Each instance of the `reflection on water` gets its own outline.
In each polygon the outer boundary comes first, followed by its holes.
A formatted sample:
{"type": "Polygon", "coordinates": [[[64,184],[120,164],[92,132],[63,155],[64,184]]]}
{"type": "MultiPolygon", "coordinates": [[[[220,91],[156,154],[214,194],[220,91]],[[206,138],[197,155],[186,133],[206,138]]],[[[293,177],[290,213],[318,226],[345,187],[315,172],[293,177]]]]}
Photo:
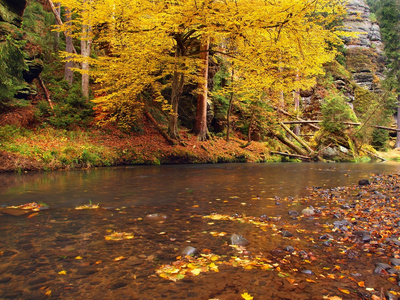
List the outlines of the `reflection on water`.
{"type": "Polygon", "coordinates": [[[30,202],[43,202],[54,208],[72,207],[90,202],[100,203],[104,206],[117,207],[144,204],[163,204],[185,198],[190,194],[192,198],[205,199],[223,198],[226,194],[248,197],[252,195],[262,195],[266,197],[281,196],[296,196],[305,195],[306,187],[317,186],[328,187],[350,185],[356,184],[360,178],[367,178],[376,173],[397,173],[400,169],[400,164],[393,163],[377,164],[324,164],[318,163],[300,164],[279,163],[275,164],[233,164],[197,165],[140,166],[59,172],[17,174],[0,174],[0,205],[15,205],[30,202]]]}
{"type": "MultiPolygon", "coordinates": [[[[155,275],[159,265],[172,263],[186,246],[191,245],[203,252],[210,251],[226,259],[239,254],[226,243],[229,236],[236,232],[250,241],[249,251],[277,263],[279,259],[274,253],[289,245],[320,257],[315,268],[332,267],[329,263],[333,257],[341,257],[343,251],[329,252],[323,247],[316,248],[314,243],[319,237],[316,222],[323,224],[326,220],[293,220],[288,214],[288,209],[300,212],[309,204],[298,201],[295,207],[291,201],[277,205],[271,197],[299,196],[308,195],[306,187],[316,186],[329,187],[357,184],[358,180],[376,173],[398,173],[400,164],[244,164],[143,166],[62,172],[0,175],[0,205],[15,205],[34,201],[47,203],[51,208],[33,215],[18,217],[0,214],[0,299],[196,299],[243,299],[239,295],[247,291],[257,299],[321,299],[322,285],[325,294],[336,295],[344,281],[325,281],[292,270],[299,285],[290,284],[279,272],[234,267],[219,263],[220,272],[211,272],[174,283],[155,275]],[[213,221],[202,217],[214,212],[230,216],[238,214],[259,217],[264,214],[273,220],[265,231],[243,222],[213,221]],[[104,239],[113,231],[133,233],[134,239],[115,242],[104,239]],[[77,205],[88,204],[89,200],[114,209],[74,210],[77,205]],[[290,240],[276,233],[283,225],[297,235],[290,240]],[[145,217],[155,213],[166,215],[161,221],[145,217]]],[[[367,256],[363,261],[344,262],[341,267],[371,275],[371,258],[367,256]]],[[[381,287],[392,283],[379,276],[375,280],[381,280],[366,286],[381,287]]],[[[299,258],[297,269],[312,268],[299,258]]],[[[359,299],[352,294],[341,299],[359,299]]]]}

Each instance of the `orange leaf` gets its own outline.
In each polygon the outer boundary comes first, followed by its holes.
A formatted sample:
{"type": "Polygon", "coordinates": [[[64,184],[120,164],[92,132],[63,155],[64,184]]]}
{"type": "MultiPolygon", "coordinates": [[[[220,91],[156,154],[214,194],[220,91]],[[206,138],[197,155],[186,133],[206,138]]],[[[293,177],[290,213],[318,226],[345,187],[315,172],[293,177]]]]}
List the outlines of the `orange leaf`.
{"type": "Polygon", "coordinates": [[[349,293],[351,292],[345,289],[338,288],[340,292],[347,294],[351,294],[349,293]]]}
{"type": "Polygon", "coordinates": [[[360,287],[365,287],[365,282],[363,281],[361,281],[357,283],[360,287]]]}
{"type": "Polygon", "coordinates": [[[290,284],[294,284],[295,280],[296,279],[290,278],[286,278],[286,279],[290,284]]]}

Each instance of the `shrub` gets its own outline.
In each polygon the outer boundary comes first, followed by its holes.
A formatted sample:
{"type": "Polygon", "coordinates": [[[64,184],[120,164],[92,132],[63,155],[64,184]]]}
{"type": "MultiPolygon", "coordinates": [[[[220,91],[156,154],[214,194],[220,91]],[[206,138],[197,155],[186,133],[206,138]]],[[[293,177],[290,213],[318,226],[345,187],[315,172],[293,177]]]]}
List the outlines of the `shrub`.
{"type": "Polygon", "coordinates": [[[343,95],[339,94],[328,97],[325,99],[325,103],[323,103],[321,109],[323,117],[322,127],[323,127],[325,131],[341,135],[347,126],[342,123],[345,122],[357,122],[357,118],[351,108],[346,102],[343,95]]]}

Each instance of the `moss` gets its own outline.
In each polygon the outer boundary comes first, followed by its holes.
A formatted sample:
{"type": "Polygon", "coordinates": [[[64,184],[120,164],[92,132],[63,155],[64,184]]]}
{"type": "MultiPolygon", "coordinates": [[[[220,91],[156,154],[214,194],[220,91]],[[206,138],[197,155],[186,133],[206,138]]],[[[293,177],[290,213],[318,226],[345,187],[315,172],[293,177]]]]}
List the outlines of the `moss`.
{"type": "Polygon", "coordinates": [[[354,105],[354,110],[357,116],[363,116],[368,110],[372,103],[376,102],[374,98],[374,95],[369,91],[363,88],[357,87],[354,92],[355,98],[353,103],[354,105]]]}
{"type": "Polygon", "coordinates": [[[357,73],[358,72],[362,72],[367,70],[370,71],[374,70],[376,67],[376,63],[375,65],[374,61],[376,58],[376,52],[372,49],[368,49],[354,48],[348,50],[347,55],[346,68],[351,72],[357,73]]]}

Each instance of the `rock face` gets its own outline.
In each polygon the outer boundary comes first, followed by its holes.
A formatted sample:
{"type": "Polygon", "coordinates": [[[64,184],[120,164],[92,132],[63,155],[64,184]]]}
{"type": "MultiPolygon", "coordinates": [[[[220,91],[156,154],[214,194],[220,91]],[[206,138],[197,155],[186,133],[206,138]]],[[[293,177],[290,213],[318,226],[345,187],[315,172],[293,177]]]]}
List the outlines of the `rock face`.
{"type": "Polygon", "coordinates": [[[43,68],[43,62],[39,59],[35,57],[31,57],[30,53],[26,49],[25,42],[23,42],[24,38],[24,33],[21,28],[22,22],[22,18],[27,2],[26,0],[0,0],[0,47],[4,45],[7,41],[7,37],[12,40],[13,47],[16,47],[23,52],[24,59],[19,62],[13,62],[13,74],[10,74],[10,78],[14,83],[13,85],[19,87],[14,88],[7,97],[10,97],[13,93],[15,98],[20,98],[27,99],[31,96],[36,94],[36,88],[31,84],[33,80],[39,76],[43,68]],[[22,71],[16,71],[15,68],[22,71]],[[18,67],[14,65],[18,63],[18,67]]]}
{"type": "Polygon", "coordinates": [[[24,11],[27,3],[26,0],[0,0],[0,22],[4,22],[13,24],[14,25],[19,26],[21,25],[22,17],[24,11]]]}
{"type": "Polygon", "coordinates": [[[377,87],[375,78],[383,79],[384,66],[383,47],[379,25],[371,20],[370,9],[365,0],[350,0],[347,5],[348,15],[344,22],[345,30],[358,34],[357,37],[345,38],[345,46],[347,50],[347,54],[346,56],[349,62],[350,70],[353,74],[354,81],[360,86],[371,91],[376,91],[377,87]]]}

